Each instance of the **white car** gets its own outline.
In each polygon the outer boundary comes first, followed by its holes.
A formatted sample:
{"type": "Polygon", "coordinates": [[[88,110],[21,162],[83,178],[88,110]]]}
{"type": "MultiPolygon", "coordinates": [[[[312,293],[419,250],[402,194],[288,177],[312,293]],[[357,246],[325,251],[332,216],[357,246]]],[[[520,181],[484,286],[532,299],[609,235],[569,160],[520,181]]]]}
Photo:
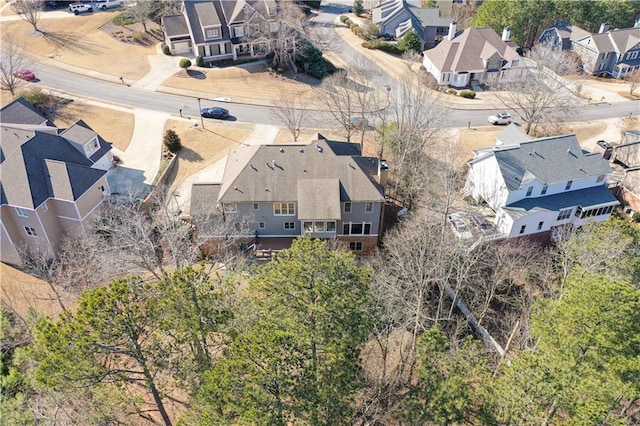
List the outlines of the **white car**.
{"type": "Polygon", "coordinates": [[[464,240],[472,238],[472,235],[466,222],[463,218],[459,213],[453,213],[448,216],[451,227],[453,232],[459,240],[464,240]]]}
{"type": "Polygon", "coordinates": [[[512,122],[511,120],[512,116],[509,113],[505,112],[500,112],[495,114],[488,117],[488,120],[491,124],[496,125],[510,124],[512,122]]]}
{"type": "Polygon", "coordinates": [[[82,3],[74,3],[69,5],[69,11],[75,14],[75,15],[79,15],[80,13],[89,12],[93,12],[93,8],[90,4],[82,3]]]}

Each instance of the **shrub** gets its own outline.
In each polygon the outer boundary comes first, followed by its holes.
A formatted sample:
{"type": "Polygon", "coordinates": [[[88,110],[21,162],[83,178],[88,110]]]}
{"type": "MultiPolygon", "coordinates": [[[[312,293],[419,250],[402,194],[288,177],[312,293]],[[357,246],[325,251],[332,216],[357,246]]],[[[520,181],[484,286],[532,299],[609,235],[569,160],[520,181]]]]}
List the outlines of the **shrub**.
{"type": "Polygon", "coordinates": [[[457,90],[449,88],[444,92],[447,94],[456,95],[458,94],[457,90]]]}
{"type": "Polygon", "coordinates": [[[192,64],[190,60],[186,58],[184,58],[180,60],[179,64],[180,68],[186,69],[190,67],[192,64]]]}
{"type": "Polygon", "coordinates": [[[163,43],[162,48],[164,54],[167,55],[171,55],[171,52],[169,46],[163,43]]]}
{"type": "Polygon", "coordinates": [[[351,20],[345,15],[341,15],[340,18],[340,20],[343,24],[350,25],[346,23],[351,20]]]}
{"type": "Polygon", "coordinates": [[[359,26],[355,23],[350,23],[349,27],[352,32],[357,28],[359,28],[359,26]]]}
{"type": "Polygon", "coordinates": [[[422,53],[422,42],[419,36],[415,30],[411,28],[398,42],[398,48],[404,51],[414,51],[418,53],[422,53]]]}
{"type": "Polygon", "coordinates": [[[366,41],[362,43],[362,46],[368,49],[375,49],[383,51],[387,53],[400,55],[403,52],[394,44],[386,42],[380,41],[366,41]]]}
{"type": "Polygon", "coordinates": [[[355,0],[353,4],[352,10],[355,15],[357,16],[361,15],[364,11],[363,3],[362,0],[355,0]]]}
{"type": "Polygon", "coordinates": [[[120,12],[113,18],[112,23],[117,26],[122,26],[131,25],[135,23],[136,22],[135,18],[131,17],[128,13],[124,12],[120,12]]]}
{"type": "Polygon", "coordinates": [[[196,66],[201,67],[205,67],[205,62],[203,57],[201,56],[197,56],[196,59],[196,66]]]}
{"type": "Polygon", "coordinates": [[[306,39],[302,44],[296,59],[296,63],[299,68],[303,69],[305,73],[315,78],[321,79],[335,71],[335,66],[330,62],[323,58],[322,52],[306,39]]]}
{"type": "Polygon", "coordinates": [[[366,40],[372,40],[377,39],[380,35],[379,31],[376,25],[369,23],[364,28],[364,35],[366,40]]]}
{"type": "Polygon", "coordinates": [[[168,129],[165,133],[163,140],[164,145],[168,151],[175,154],[180,150],[182,146],[181,144],[181,140],[177,133],[173,129],[168,129]]]}
{"type": "Polygon", "coordinates": [[[476,96],[476,92],[475,92],[472,90],[463,90],[459,92],[459,94],[460,96],[468,99],[474,99],[476,96]]]}
{"type": "Polygon", "coordinates": [[[635,222],[640,223],[640,212],[635,212],[632,217],[632,220],[635,222]]]}
{"type": "Polygon", "coordinates": [[[357,26],[351,30],[357,36],[364,39],[366,38],[364,29],[358,26],[357,26]]]}
{"type": "Polygon", "coordinates": [[[133,40],[138,43],[143,43],[147,41],[147,37],[145,33],[143,32],[137,31],[133,33],[133,40]]]}

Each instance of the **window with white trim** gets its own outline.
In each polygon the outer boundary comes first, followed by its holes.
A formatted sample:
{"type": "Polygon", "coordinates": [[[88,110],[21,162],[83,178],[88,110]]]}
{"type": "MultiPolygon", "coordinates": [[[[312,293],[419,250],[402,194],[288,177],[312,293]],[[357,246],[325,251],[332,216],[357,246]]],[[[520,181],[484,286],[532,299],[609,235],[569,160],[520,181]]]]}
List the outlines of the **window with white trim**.
{"type": "Polygon", "coordinates": [[[287,230],[295,230],[295,222],[285,222],[284,225],[284,229],[287,230]]]}
{"type": "Polygon", "coordinates": [[[541,230],[544,224],[544,222],[542,221],[538,223],[537,230],[541,230]]]}
{"type": "Polygon", "coordinates": [[[326,232],[336,232],[336,222],[334,221],[327,221],[326,224],[326,232]]]}
{"type": "Polygon", "coordinates": [[[519,234],[523,234],[525,232],[526,226],[527,225],[522,225],[520,229],[519,234]]]}
{"type": "Polygon", "coordinates": [[[223,209],[225,213],[236,213],[237,211],[237,204],[235,203],[223,203],[223,209]]]}
{"type": "Polygon", "coordinates": [[[33,237],[37,237],[38,236],[36,231],[35,228],[31,227],[24,226],[25,233],[29,236],[33,237]]]}
{"type": "Polygon", "coordinates": [[[304,221],[303,224],[303,229],[305,233],[309,233],[313,232],[313,222],[311,221],[304,221]]]}
{"type": "Polygon", "coordinates": [[[265,222],[259,222],[259,229],[265,229],[265,222]]]}
{"type": "Polygon", "coordinates": [[[565,188],[565,190],[570,190],[572,186],[573,181],[571,180],[569,180],[566,185],[565,188]]]}
{"type": "Polygon", "coordinates": [[[343,235],[371,235],[371,222],[356,223],[348,222],[344,222],[343,225],[343,235]]]}
{"type": "Polygon", "coordinates": [[[563,209],[565,210],[560,210],[558,216],[556,220],[563,220],[568,219],[571,215],[572,209],[563,209]]]}
{"type": "Polygon", "coordinates": [[[87,157],[99,150],[100,146],[97,136],[94,136],[90,141],[84,144],[83,148],[87,157]]]}
{"type": "Polygon", "coordinates": [[[532,195],[533,190],[533,186],[529,186],[527,189],[526,195],[527,197],[532,195]]]}
{"type": "Polygon", "coordinates": [[[362,251],[363,245],[363,243],[361,242],[355,242],[353,241],[349,243],[349,247],[351,251],[362,251]]]}
{"type": "Polygon", "coordinates": [[[344,213],[351,213],[352,210],[352,206],[351,202],[345,202],[344,205],[344,213]]]}
{"type": "Polygon", "coordinates": [[[28,218],[29,216],[28,212],[25,210],[21,208],[17,207],[15,207],[16,213],[19,217],[28,218]]]}
{"type": "Polygon", "coordinates": [[[279,216],[291,216],[295,215],[295,203],[293,202],[277,203],[277,202],[273,204],[274,214],[274,215],[279,216]]]}
{"type": "Polygon", "coordinates": [[[372,213],[373,211],[373,202],[366,202],[365,205],[365,213],[372,213]]]}
{"type": "Polygon", "coordinates": [[[325,222],[323,221],[315,221],[314,224],[314,232],[325,232],[325,222]]]}
{"type": "Polygon", "coordinates": [[[219,38],[220,37],[220,33],[219,29],[209,29],[207,30],[206,31],[206,37],[209,39],[215,38],[219,38]]]}
{"type": "Polygon", "coordinates": [[[546,194],[548,189],[548,185],[546,184],[544,184],[541,191],[541,195],[545,195],[546,194]]]}

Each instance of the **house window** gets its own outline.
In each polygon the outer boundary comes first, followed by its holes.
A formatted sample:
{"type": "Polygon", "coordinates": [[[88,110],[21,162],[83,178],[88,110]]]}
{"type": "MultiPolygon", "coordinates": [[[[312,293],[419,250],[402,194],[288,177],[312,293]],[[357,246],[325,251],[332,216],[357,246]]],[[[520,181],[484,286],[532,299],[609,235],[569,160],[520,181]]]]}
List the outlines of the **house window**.
{"type": "Polygon", "coordinates": [[[350,242],[349,245],[350,250],[355,251],[362,251],[363,244],[361,243],[363,242],[350,242]]]}
{"type": "Polygon", "coordinates": [[[517,67],[519,62],[519,60],[518,59],[514,59],[513,61],[512,59],[512,65],[510,66],[514,67],[517,67]]]}
{"type": "Polygon", "coordinates": [[[274,203],[274,215],[280,215],[291,216],[295,215],[295,203],[291,202],[288,202],[284,203],[274,203]]]}
{"type": "Polygon", "coordinates": [[[569,180],[566,185],[565,188],[565,190],[570,190],[572,186],[573,181],[571,180],[569,180]]]}
{"type": "Polygon", "coordinates": [[[317,221],[315,222],[314,223],[314,228],[315,232],[325,232],[325,223],[322,221],[317,221]]]}
{"type": "Polygon", "coordinates": [[[525,232],[526,226],[527,225],[522,225],[520,229],[519,234],[523,234],[525,232]]]}
{"type": "Polygon", "coordinates": [[[32,237],[36,237],[38,236],[36,231],[35,228],[31,227],[29,227],[25,226],[24,229],[27,235],[32,237]]]}
{"type": "Polygon", "coordinates": [[[560,210],[558,216],[556,220],[563,220],[568,219],[571,215],[571,213],[572,209],[563,209],[565,210],[560,210]]]}
{"type": "Polygon", "coordinates": [[[538,223],[538,225],[537,230],[541,230],[543,226],[544,222],[542,221],[538,223]]]}
{"type": "Polygon", "coordinates": [[[42,210],[43,212],[47,212],[48,211],[48,207],[46,202],[45,201],[42,205],[42,210]]]}
{"type": "Polygon", "coordinates": [[[541,195],[545,195],[546,194],[548,189],[548,185],[546,184],[544,184],[541,191],[541,195]]]}
{"type": "Polygon", "coordinates": [[[532,195],[533,190],[533,186],[529,186],[527,190],[526,195],[527,197],[532,195]]]}
{"type": "Polygon", "coordinates": [[[370,235],[371,231],[371,225],[370,221],[365,223],[343,223],[343,235],[370,235]]]}
{"type": "Polygon", "coordinates": [[[253,210],[259,210],[259,203],[253,203],[253,210]]]}
{"type": "Polygon", "coordinates": [[[206,30],[206,37],[209,39],[215,38],[219,38],[220,37],[218,29],[210,29],[206,30]]]}
{"type": "Polygon", "coordinates": [[[599,175],[597,178],[596,182],[602,182],[604,179],[604,175],[599,175]]]}
{"type": "Polygon", "coordinates": [[[352,223],[351,226],[350,234],[359,235],[361,235],[363,232],[363,224],[361,223],[352,223]]]}
{"type": "Polygon", "coordinates": [[[326,232],[335,232],[336,230],[336,222],[334,221],[327,221],[326,226],[326,232]]]}
{"type": "Polygon", "coordinates": [[[305,233],[309,233],[313,232],[313,222],[309,221],[305,221],[304,223],[303,221],[303,228],[305,233]]]}
{"type": "Polygon", "coordinates": [[[237,204],[235,203],[223,203],[223,209],[225,213],[236,213],[237,211],[237,204]]]}
{"type": "Polygon", "coordinates": [[[606,59],[608,57],[609,53],[610,52],[605,52],[604,54],[603,52],[602,59],[606,59]]]}
{"type": "Polygon", "coordinates": [[[259,222],[259,229],[265,229],[265,222],[259,222]]]}
{"type": "Polygon", "coordinates": [[[637,58],[639,53],[638,51],[633,51],[635,52],[631,52],[631,56],[630,59],[635,59],[637,58]]]}
{"type": "Polygon", "coordinates": [[[365,213],[372,213],[373,211],[373,202],[366,202],[365,205],[365,213]]]}
{"type": "Polygon", "coordinates": [[[89,156],[96,152],[100,147],[99,141],[98,141],[97,137],[95,137],[92,139],[83,146],[86,155],[89,156]]]}
{"type": "Polygon", "coordinates": [[[244,28],[242,27],[238,27],[234,28],[234,33],[235,37],[243,37],[244,35],[244,28]]]}
{"type": "Polygon", "coordinates": [[[21,208],[17,207],[15,209],[18,216],[25,218],[28,218],[29,216],[27,211],[21,208]]]}
{"type": "Polygon", "coordinates": [[[345,202],[344,205],[344,213],[351,213],[351,210],[352,206],[351,202],[345,202]]]}
{"type": "Polygon", "coordinates": [[[287,230],[295,230],[295,222],[285,222],[284,225],[284,229],[287,230]]]}

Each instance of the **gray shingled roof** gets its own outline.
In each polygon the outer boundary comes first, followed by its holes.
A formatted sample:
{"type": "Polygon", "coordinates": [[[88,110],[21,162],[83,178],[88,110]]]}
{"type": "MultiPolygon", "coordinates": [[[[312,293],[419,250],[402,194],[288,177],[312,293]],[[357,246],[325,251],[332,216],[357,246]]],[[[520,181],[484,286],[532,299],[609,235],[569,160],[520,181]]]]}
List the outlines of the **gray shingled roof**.
{"type": "Polygon", "coordinates": [[[191,191],[190,212],[191,216],[206,216],[212,214],[216,214],[218,211],[215,204],[211,200],[218,200],[220,188],[221,185],[217,183],[193,183],[191,191]]]}
{"type": "Polygon", "coordinates": [[[15,100],[2,107],[0,110],[0,123],[7,124],[16,124],[45,125],[51,125],[47,118],[42,115],[34,106],[21,97],[20,97],[15,100]]]}
{"type": "Polygon", "coordinates": [[[452,20],[451,18],[440,17],[440,9],[436,8],[424,8],[409,4],[407,4],[408,8],[407,9],[420,23],[424,27],[448,27],[452,20]]]}
{"type": "Polygon", "coordinates": [[[169,15],[162,17],[162,25],[166,33],[170,38],[182,36],[189,35],[189,31],[186,20],[184,15],[169,15]]]}
{"type": "Polygon", "coordinates": [[[496,136],[496,140],[501,143],[505,145],[518,144],[525,142],[531,141],[533,139],[525,132],[515,123],[511,123],[501,132],[496,136]]]}
{"type": "Polygon", "coordinates": [[[1,183],[2,189],[2,204],[9,204],[34,209],[51,196],[74,201],[108,172],[91,168],[92,162],[60,136],[39,131],[18,129],[3,125],[0,129],[0,145],[2,153],[2,161],[0,165],[0,174],[3,178],[1,183]]]}
{"type": "Polygon", "coordinates": [[[599,154],[585,153],[581,148],[575,135],[566,135],[553,137],[542,138],[512,146],[495,147],[494,154],[505,182],[510,191],[522,188],[535,179],[547,184],[556,183],[610,173],[611,169],[607,161],[599,154]]]}
{"type": "Polygon", "coordinates": [[[532,198],[525,198],[511,204],[502,209],[514,219],[523,217],[538,211],[558,211],[570,207],[579,206],[586,208],[609,204],[618,203],[615,197],[604,184],[599,186],[581,189],[547,196],[532,198]]]}
{"type": "Polygon", "coordinates": [[[226,163],[219,199],[220,202],[259,202],[298,201],[300,181],[306,179],[337,179],[340,184],[340,201],[384,201],[382,189],[368,174],[372,172],[371,167],[364,167],[362,157],[336,154],[325,140],[319,140],[303,145],[266,145],[235,148],[231,150],[226,163]]]}
{"type": "Polygon", "coordinates": [[[112,148],[112,144],[106,141],[101,137],[82,120],[81,119],[60,133],[62,137],[81,146],[95,136],[97,137],[100,145],[100,148],[90,156],[90,161],[95,162],[101,158],[112,148]]]}
{"type": "Polygon", "coordinates": [[[298,219],[304,220],[313,219],[339,220],[341,216],[340,189],[340,180],[335,179],[298,179],[298,219]]]}
{"type": "Polygon", "coordinates": [[[455,72],[485,69],[486,67],[483,60],[492,57],[500,57],[510,61],[520,57],[516,51],[516,44],[510,41],[506,42],[491,28],[467,28],[451,40],[445,38],[434,48],[423,52],[441,72],[455,72]]]}

